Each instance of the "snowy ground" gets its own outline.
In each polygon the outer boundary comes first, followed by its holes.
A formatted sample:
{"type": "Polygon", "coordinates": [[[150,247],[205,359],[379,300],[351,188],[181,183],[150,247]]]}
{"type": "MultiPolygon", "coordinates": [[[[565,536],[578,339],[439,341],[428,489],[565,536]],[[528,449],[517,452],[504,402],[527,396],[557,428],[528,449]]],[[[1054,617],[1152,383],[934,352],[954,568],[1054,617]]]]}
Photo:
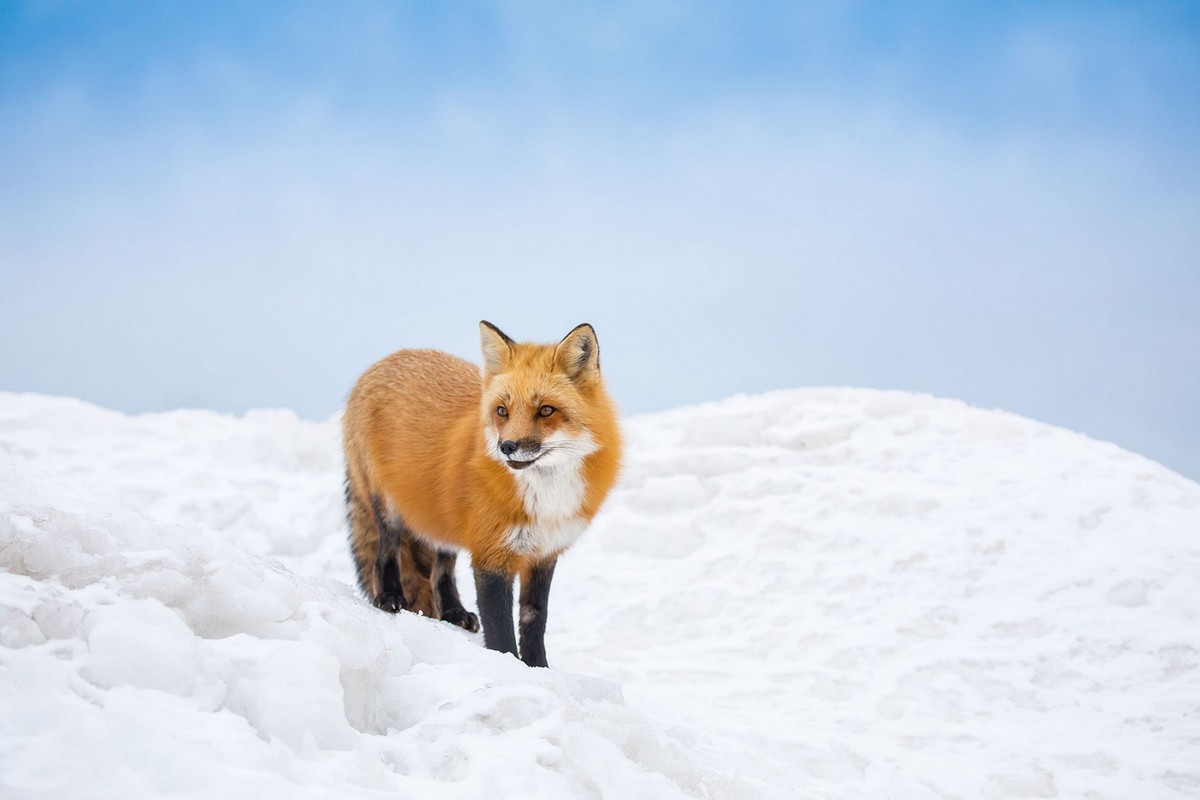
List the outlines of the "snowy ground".
{"type": "Polygon", "coordinates": [[[628,468],[607,509],[557,570],[547,641],[552,670],[529,670],[442,622],[380,613],[354,595],[344,537],[337,424],[302,422],[287,412],[257,412],[238,418],[197,411],[128,417],[67,399],[0,393],[0,798],[162,797],[663,798],[1167,798],[1200,796],[1200,486],[1115,447],[1007,414],[916,395],[855,390],[805,390],[750,397],[628,420],[628,468]]]}

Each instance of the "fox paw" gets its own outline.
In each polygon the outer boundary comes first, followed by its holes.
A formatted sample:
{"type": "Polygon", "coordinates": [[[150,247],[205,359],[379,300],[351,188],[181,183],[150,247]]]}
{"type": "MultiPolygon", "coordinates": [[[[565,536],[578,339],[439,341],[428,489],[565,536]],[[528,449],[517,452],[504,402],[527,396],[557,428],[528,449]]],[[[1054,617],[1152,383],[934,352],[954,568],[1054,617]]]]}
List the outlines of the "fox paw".
{"type": "Polygon", "coordinates": [[[374,598],[373,603],[374,606],[390,613],[397,613],[405,608],[404,597],[398,593],[382,593],[374,598]]]}
{"type": "Polygon", "coordinates": [[[441,619],[458,626],[472,633],[478,632],[480,626],[477,615],[464,609],[461,608],[457,609],[449,609],[443,612],[441,619]]]}

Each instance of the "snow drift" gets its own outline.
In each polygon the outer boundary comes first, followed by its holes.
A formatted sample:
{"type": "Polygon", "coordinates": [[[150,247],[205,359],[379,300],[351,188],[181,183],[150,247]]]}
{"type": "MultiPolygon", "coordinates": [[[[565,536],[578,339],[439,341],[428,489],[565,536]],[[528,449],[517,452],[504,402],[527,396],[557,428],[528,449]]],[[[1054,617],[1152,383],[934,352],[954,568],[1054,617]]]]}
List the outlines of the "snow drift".
{"type": "MultiPolygon", "coordinates": [[[[1200,795],[1200,487],[1137,455],[1018,417],[918,395],[853,390],[803,390],[750,397],[630,419],[627,469],[609,505],[557,571],[546,641],[552,670],[530,670],[442,622],[377,612],[355,594],[344,535],[337,423],[302,422],[289,412],[254,412],[240,418],[197,411],[127,417],[72,400],[0,393],[0,794],[4,797],[210,797],[855,798],[1180,797],[1200,795]]],[[[471,580],[459,576],[469,606],[471,580]]]]}

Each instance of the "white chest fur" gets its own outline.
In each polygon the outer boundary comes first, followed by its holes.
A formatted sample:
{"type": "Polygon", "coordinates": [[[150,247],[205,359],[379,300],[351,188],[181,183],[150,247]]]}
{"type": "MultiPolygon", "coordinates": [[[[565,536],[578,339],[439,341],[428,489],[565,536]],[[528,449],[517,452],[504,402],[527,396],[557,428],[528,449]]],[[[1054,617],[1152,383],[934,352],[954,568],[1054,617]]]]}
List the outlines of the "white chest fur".
{"type": "Polygon", "coordinates": [[[537,465],[513,475],[530,522],[509,531],[508,540],[510,548],[516,552],[533,555],[546,555],[566,549],[580,536],[589,523],[580,513],[586,488],[580,473],[581,461],[572,460],[565,463],[543,466],[537,465]]]}
{"type": "Polygon", "coordinates": [[[568,549],[587,527],[587,521],[581,517],[573,517],[552,522],[534,521],[529,524],[511,529],[508,534],[508,545],[513,552],[534,556],[547,556],[568,549]]]}
{"type": "Polygon", "coordinates": [[[581,461],[572,459],[548,465],[536,464],[530,468],[513,474],[527,514],[536,520],[558,520],[576,516],[582,505],[585,487],[581,473],[581,461]]]}

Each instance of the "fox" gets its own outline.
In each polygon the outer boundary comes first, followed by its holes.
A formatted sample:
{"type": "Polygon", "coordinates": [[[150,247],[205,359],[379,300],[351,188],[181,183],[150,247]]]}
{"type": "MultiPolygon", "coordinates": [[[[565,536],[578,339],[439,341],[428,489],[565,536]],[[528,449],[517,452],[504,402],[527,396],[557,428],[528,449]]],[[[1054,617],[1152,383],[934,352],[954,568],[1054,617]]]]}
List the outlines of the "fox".
{"type": "Polygon", "coordinates": [[[373,605],[387,612],[414,611],[477,632],[482,623],[484,647],[514,655],[531,667],[548,667],[544,640],[551,583],[558,558],[577,541],[599,511],[618,478],[623,450],[617,412],[601,377],[598,339],[591,324],[578,325],[556,344],[518,343],[485,319],[479,325],[482,366],[434,349],[402,349],[378,361],[359,378],[347,399],[342,426],[346,470],[345,493],[350,545],[359,586],[373,605]],[[458,553],[469,553],[477,596],[478,616],[464,608],[454,576],[458,553]],[[519,644],[513,618],[513,590],[519,578],[519,644]]]}

